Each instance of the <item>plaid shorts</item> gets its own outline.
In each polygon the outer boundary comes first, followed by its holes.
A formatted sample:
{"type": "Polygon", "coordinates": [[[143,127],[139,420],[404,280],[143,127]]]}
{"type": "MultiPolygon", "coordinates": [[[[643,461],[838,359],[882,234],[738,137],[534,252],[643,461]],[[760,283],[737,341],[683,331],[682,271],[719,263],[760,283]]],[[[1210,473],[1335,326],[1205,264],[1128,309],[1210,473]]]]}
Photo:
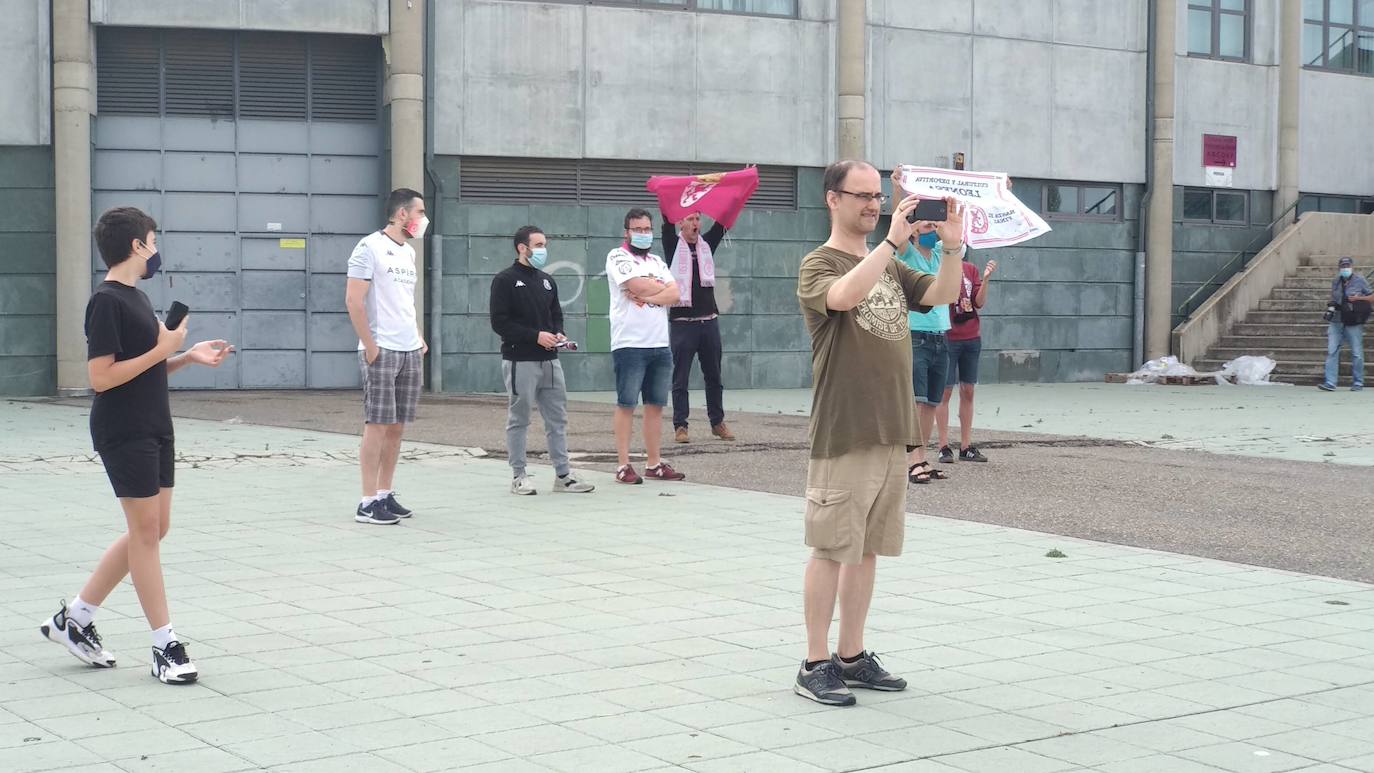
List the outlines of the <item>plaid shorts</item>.
{"type": "Polygon", "coordinates": [[[413,423],[422,383],[421,369],[422,351],[400,352],[382,348],[375,362],[367,365],[365,351],[357,352],[362,373],[365,422],[371,424],[413,423]]]}

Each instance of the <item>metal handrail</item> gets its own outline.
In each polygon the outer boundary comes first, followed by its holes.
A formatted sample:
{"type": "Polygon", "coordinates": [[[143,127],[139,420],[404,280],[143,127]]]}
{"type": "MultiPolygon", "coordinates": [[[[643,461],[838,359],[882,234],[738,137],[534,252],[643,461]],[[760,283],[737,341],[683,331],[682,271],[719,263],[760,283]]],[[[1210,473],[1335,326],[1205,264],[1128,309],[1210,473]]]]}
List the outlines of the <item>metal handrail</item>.
{"type": "MultiPolygon", "coordinates": [[[[1245,257],[1261,238],[1270,240],[1272,229],[1296,209],[1302,198],[1297,199],[1265,228],[1264,233],[1255,237],[1186,299],[1176,310],[1180,316],[1187,318],[1194,309],[1191,305],[1196,298],[1214,284],[1216,279],[1228,271],[1238,258],[1241,262],[1240,269],[1244,268],[1246,264],[1245,257]]],[[[1221,283],[1216,283],[1219,288],[1221,283]]]]}

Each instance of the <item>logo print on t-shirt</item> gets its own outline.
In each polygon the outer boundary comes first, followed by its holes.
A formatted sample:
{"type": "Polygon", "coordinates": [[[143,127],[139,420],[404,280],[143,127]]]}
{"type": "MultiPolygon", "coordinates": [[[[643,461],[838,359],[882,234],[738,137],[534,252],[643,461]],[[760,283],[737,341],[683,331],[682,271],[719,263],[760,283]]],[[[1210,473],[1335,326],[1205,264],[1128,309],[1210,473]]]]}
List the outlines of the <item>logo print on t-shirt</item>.
{"type": "Polygon", "coordinates": [[[547,291],[551,291],[552,287],[551,283],[548,279],[544,279],[543,282],[544,287],[547,291]]]}
{"type": "Polygon", "coordinates": [[[516,284],[515,282],[515,287],[526,287],[525,283],[521,280],[517,280],[516,284]]]}
{"type": "Polygon", "coordinates": [[[901,286],[888,272],[884,272],[878,282],[863,301],[855,308],[857,324],[864,330],[882,339],[892,341],[900,340],[908,334],[907,306],[901,286]]]}

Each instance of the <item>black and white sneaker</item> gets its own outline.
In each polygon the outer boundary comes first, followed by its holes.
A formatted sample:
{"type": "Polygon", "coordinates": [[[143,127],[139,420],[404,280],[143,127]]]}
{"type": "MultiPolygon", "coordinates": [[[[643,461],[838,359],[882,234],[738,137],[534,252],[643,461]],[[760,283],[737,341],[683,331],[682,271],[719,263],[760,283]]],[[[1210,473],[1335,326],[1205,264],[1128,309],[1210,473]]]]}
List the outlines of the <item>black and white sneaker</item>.
{"type": "Polygon", "coordinates": [[[955,463],[955,458],[954,453],[949,446],[944,446],[939,449],[939,462],[945,464],[951,464],[955,463]]]}
{"type": "Polygon", "coordinates": [[[413,511],[401,505],[396,499],[394,492],[389,492],[387,496],[382,500],[387,510],[399,518],[408,518],[413,515],[413,511]]]}
{"type": "Polygon", "coordinates": [[[883,691],[901,691],[907,688],[906,680],[892,675],[883,668],[877,656],[870,651],[864,650],[856,662],[848,663],[835,654],[832,661],[840,672],[844,684],[848,686],[883,691]]]}
{"type": "Polygon", "coordinates": [[[981,462],[985,463],[989,461],[976,447],[971,446],[961,450],[958,457],[960,461],[981,462]]]}
{"type": "Polygon", "coordinates": [[[825,705],[844,706],[856,705],[857,700],[845,684],[839,666],[833,660],[820,663],[815,668],[808,670],[807,663],[803,662],[794,685],[794,692],[803,697],[825,705]]]}
{"type": "Polygon", "coordinates": [[[399,518],[388,509],[384,500],[375,500],[365,505],[359,504],[355,516],[355,522],[382,525],[394,525],[399,523],[399,518]]]}
{"type": "Polygon", "coordinates": [[[63,600],[58,612],[40,624],[40,631],[44,637],[55,643],[63,645],[76,658],[89,665],[102,668],[109,668],[114,666],[116,662],[115,657],[103,648],[101,640],[93,622],[82,628],[69,618],[67,605],[63,600]]]}
{"type": "Polygon", "coordinates": [[[172,641],[165,648],[159,649],[155,645],[152,649],[153,660],[152,667],[152,674],[162,682],[166,684],[187,684],[195,682],[198,678],[198,671],[190,659],[183,644],[178,641],[172,641]]]}

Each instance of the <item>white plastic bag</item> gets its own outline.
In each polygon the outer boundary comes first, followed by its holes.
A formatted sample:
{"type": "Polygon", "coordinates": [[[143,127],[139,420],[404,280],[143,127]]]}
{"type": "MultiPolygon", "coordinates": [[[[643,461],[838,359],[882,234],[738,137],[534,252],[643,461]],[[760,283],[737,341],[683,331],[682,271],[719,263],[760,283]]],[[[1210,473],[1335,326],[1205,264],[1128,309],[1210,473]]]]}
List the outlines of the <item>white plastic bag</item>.
{"type": "Polygon", "coordinates": [[[1266,356],[1247,355],[1236,358],[1225,364],[1216,376],[1217,382],[1221,384],[1231,383],[1227,377],[1234,376],[1236,384],[1267,386],[1276,384],[1268,379],[1277,364],[1275,360],[1266,356]]]}
{"type": "Polygon", "coordinates": [[[1151,360],[1145,363],[1136,371],[1130,374],[1126,383],[1132,385],[1154,383],[1162,376],[1196,376],[1200,374],[1192,367],[1179,361],[1177,357],[1171,355],[1151,360]]]}

